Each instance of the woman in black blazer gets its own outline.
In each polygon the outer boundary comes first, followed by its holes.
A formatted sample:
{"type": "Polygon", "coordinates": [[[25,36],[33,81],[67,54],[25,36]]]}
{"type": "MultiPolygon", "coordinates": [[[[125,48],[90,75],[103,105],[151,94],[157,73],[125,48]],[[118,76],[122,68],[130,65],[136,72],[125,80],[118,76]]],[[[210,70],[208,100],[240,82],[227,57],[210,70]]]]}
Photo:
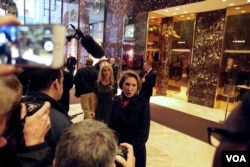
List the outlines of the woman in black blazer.
{"type": "Polygon", "coordinates": [[[111,118],[109,126],[117,132],[118,138],[119,143],[125,142],[129,143],[133,145],[136,162],[136,167],[146,167],[146,143],[149,135],[150,123],[150,113],[149,102],[144,98],[138,95],[138,91],[140,90],[141,86],[141,80],[139,76],[136,72],[132,71],[126,71],[121,77],[119,84],[119,86],[122,91],[121,95],[115,97],[112,105],[112,109],[111,118]]]}

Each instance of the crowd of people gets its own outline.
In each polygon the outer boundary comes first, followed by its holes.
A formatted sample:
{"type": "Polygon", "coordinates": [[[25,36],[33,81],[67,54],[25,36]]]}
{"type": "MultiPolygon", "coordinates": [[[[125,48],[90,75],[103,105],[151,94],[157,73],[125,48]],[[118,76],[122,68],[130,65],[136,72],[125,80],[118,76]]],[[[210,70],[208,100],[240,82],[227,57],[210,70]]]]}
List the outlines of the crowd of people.
{"type": "MultiPolygon", "coordinates": [[[[131,70],[127,70],[118,78],[112,63],[109,63],[107,59],[99,63],[99,70],[96,70],[93,65],[93,61],[90,57],[86,62],[86,66],[78,69],[74,78],[66,79],[63,69],[26,68],[24,69],[10,65],[0,64],[0,160],[0,166],[41,167],[51,166],[56,167],[78,167],[82,166],[89,167],[97,166],[108,167],[116,166],[118,164],[124,167],[146,167],[146,143],[149,137],[150,123],[150,96],[152,96],[152,90],[155,84],[157,73],[152,70],[152,63],[144,61],[144,71],[139,74],[131,70]],[[62,105],[59,101],[62,97],[65,87],[65,80],[72,80],[76,89],[75,96],[81,98],[81,105],[85,119],[77,123],[73,123],[68,114],[69,108],[62,105]],[[118,148],[125,150],[123,155],[117,154],[118,148]],[[118,86],[122,94],[117,94],[118,86]],[[33,109],[37,107],[37,111],[33,113],[33,109]],[[28,98],[29,105],[26,103],[28,98]]],[[[223,125],[223,129],[208,127],[209,138],[215,134],[220,141],[215,153],[213,167],[223,166],[222,161],[224,157],[223,151],[249,151],[249,147],[250,117],[249,113],[250,107],[250,92],[247,92],[242,101],[235,107],[230,115],[223,125]]],[[[0,25],[13,24],[20,24],[19,20],[13,15],[7,15],[5,16],[0,16],[0,25]]],[[[67,91],[72,88],[72,84],[67,87],[67,91]]],[[[210,139],[209,144],[213,144],[210,139]]]]}
{"type": "MultiPolygon", "coordinates": [[[[67,140],[76,144],[77,139],[70,135],[70,137],[67,136],[67,130],[74,134],[76,129],[78,137],[82,137],[77,128],[78,124],[72,124],[66,109],[57,101],[60,100],[64,90],[64,74],[62,69],[21,68],[10,65],[1,64],[0,67],[0,99],[1,106],[0,113],[0,166],[39,166],[43,167],[50,166],[57,166],[55,167],[65,166],[65,157],[60,160],[60,154],[64,155],[68,151],[64,145],[65,141],[62,136],[66,135],[67,140]],[[28,105],[24,99],[29,98],[32,105],[28,105]],[[41,105],[36,112],[31,111],[39,104],[41,105]],[[63,141],[62,147],[60,141],[63,141]],[[21,97],[25,94],[25,98],[21,97]]],[[[80,159],[84,161],[84,158],[87,158],[88,162],[94,162],[101,165],[101,160],[105,160],[104,166],[112,166],[115,160],[125,167],[134,167],[135,159],[133,153],[133,149],[131,145],[127,143],[119,144],[127,150],[126,159],[116,154],[118,145],[115,134],[105,123],[90,119],[92,122],[85,121],[81,122],[80,129],[83,127],[88,128],[89,136],[96,134],[95,138],[98,147],[96,147],[96,155],[93,150],[83,149],[85,156],[80,156],[80,159]],[[99,155],[99,153],[105,146],[108,150],[99,155]],[[110,152],[110,157],[107,156],[107,152],[110,152]],[[107,157],[110,161],[106,162],[107,157]],[[98,130],[100,127],[101,131],[98,130]]],[[[5,16],[0,16],[0,25],[11,24],[20,24],[19,20],[14,15],[7,15],[5,16]]],[[[67,164],[75,164],[75,156],[79,157],[78,153],[67,158],[67,164]]],[[[82,144],[88,141],[88,134],[85,135],[86,129],[83,135],[86,139],[81,140],[82,144]]],[[[72,166],[83,166],[80,162],[72,166]]],[[[88,164],[87,161],[85,166],[92,167],[93,164],[88,164]]],[[[91,139],[92,143],[95,141],[91,139]]]]}

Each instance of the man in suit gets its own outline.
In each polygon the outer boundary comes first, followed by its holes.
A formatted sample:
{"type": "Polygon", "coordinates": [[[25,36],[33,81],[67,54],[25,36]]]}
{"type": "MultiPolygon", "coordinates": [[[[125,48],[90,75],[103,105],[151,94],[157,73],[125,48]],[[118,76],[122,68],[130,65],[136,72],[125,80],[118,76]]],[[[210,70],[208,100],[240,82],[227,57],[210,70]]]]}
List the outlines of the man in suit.
{"type": "Polygon", "coordinates": [[[155,86],[157,75],[156,71],[153,71],[152,68],[152,63],[149,61],[145,61],[143,65],[143,68],[144,70],[140,72],[140,76],[142,81],[142,86],[140,92],[139,90],[139,95],[145,98],[149,101],[151,96],[152,96],[153,91],[153,87],[155,86]]]}
{"type": "Polygon", "coordinates": [[[115,61],[115,58],[111,57],[113,58],[110,58],[110,63],[112,66],[114,78],[115,81],[118,81],[118,78],[119,68],[115,61]]]}

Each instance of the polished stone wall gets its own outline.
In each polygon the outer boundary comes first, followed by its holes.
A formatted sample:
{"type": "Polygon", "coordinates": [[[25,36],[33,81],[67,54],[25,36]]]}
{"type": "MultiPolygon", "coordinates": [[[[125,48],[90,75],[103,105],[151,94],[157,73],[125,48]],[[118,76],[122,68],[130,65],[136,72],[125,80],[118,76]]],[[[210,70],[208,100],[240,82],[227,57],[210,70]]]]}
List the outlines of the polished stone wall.
{"type": "MultiPolygon", "coordinates": [[[[105,53],[109,56],[111,52],[114,53],[114,56],[121,56],[122,52],[122,45],[124,27],[123,26],[124,18],[128,16],[134,15],[138,15],[140,12],[144,12],[151,11],[157,9],[161,9],[167,7],[177,6],[192,3],[203,1],[204,0],[177,0],[173,1],[167,0],[147,0],[143,1],[139,0],[106,0],[106,5],[105,28],[105,34],[104,41],[103,45],[105,50],[105,53]]],[[[146,35],[146,31],[144,35],[142,33],[145,28],[143,29],[139,29],[141,30],[135,32],[135,34],[138,38],[139,39],[145,39],[146,35]],[[140,35],[136,34],[140,32],[140,35]]],[[[136,22],[137,25],[141,24],[141,25],[145,24],[144,21],[143,22],[137,23],[136,22]]],[[[134,50],[138,50],[136,46],[134,50]]],[[[142,48],[139,48],[140,51],[142,48]]],[[[145,49],[146,44],[144,48],[145,49]]]]}
{"type": "Polygon", "coordinates": [[[218,80],[219,73],[220,61],[222,55],[223,43],[223,38],[224,28],[225,22],[226,10],[216,10],[218,11],[213,11],[201,13],[198,13],[196,18],[195,39],[194,37],[193,52],[190,73],[190,81],[189,86],[188,101],[197,104],[210,107],[214,107],[214,105],[218,80]]]}
{"type": "MultiPolygon", "coordinates": [[[[88,0],[79,0],[79,13],[78,26],[81,31],[85,34],[89,34],[89,15],[90,1],[88,0]]],[[[86,60],[88,56],[88,52],[86,51],[84,47],[82,47],[80,43],[78,43],[78,47],[80,45],[77,50],[78,60],[78,66],[82,66],[85,61],[86,60]],[[79,63],[82,62],[81,64],[79,63]]]]}

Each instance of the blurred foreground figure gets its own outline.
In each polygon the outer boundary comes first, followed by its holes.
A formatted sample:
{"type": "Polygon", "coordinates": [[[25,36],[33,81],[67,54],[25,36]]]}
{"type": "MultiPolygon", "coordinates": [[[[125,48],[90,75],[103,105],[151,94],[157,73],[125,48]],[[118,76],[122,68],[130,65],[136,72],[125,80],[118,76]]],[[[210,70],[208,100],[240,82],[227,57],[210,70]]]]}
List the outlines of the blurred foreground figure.
{"type": "MultiPolygon", "coordinates": [[[[21,72],[22,68],[9,65],[1,64],[0,67],[0,135],[0,166],[16,166],[25,167],[29,166],[44,167],[51,164],[51,158],[53,159],[49,148],[44,141],[45,135],[51,127],[49,115],[50,111],[50,103],[46,102],[44,104],[38,111],[31,116],[27,117],[27,112],[26,108],[24,104],[20,104],[22,91],[22,87],[21,84],[15,76],[10,74],[15,74],[21,72]]],[[[4,16],[0,16],[0,25],[6,25],[10,24],[15,25],[20,24],[19,20],[15,16],[11,15],[4,16]]]]}
{"type": "MultiPolygon", "coordinates": [[[[235,153],[237,153],[241,154],[242,153],[248,153],[249,156],[250,146],[250,92],[248,91],[244,97],[241,103],[240,103],[233,109],[231,113],[227,119],[224,123],[222,129],[218,128],[210,127],[208,128],[209,142],[212,145],[217,147],[216,151],[214,156],[213,167],[221,167],[229,165],[230,164],[223,164],[223,158],[225,161],[226,157],[225,155],[226,155],[224,151],[239,151],[235,153]]],[[[245,157],[247,161],[246,165],[249,166],[250,162],[250,159],[247,157],[245,157]]],[[[230,165],[237,166],[237,161],[230,165]]],[[[244,159],[243,157],[239,156],[239,157],[244,159]]]]}
{"type": "Polygon", "coordinates": [[[127,152],[127,161],[122,157],[117,155],[117,143],[115,135],[111,129],[109,129],[105,123],[89,119],[87,119],[80,122],[74,124],[65,130],[60,139],[56,149],[55,159],[54,163],[54,167],[107,167],[115,167],[115,161],[119,162],[123,167],[134,167],[135,159],[133,154],[133,150],[132,146],[126,143],[122,143],[121,146],[125,148],[127,152]]]}

